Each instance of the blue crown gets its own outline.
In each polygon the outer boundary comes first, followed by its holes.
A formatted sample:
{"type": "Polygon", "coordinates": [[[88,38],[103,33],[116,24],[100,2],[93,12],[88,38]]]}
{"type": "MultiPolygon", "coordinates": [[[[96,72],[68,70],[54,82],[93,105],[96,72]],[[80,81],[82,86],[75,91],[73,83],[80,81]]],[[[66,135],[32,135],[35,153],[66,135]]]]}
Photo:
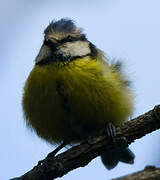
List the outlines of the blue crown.
{"type": "Polygon", "coordinates": [[[45,34],[47,34],[55,32],[66,32],[66,33],[70,32],[74,32],[76,29],[76,27],[73,21],[69,19],[65,18],[62,18],[64,19],[60,19],[59,21],[52,21],[44,31],[45,34]]]}

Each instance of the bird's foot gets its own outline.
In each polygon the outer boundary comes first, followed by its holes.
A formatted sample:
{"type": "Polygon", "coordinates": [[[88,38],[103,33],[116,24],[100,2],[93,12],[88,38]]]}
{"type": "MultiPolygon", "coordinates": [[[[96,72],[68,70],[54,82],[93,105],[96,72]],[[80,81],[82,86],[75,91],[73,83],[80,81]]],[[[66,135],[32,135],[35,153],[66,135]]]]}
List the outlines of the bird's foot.
{"type": "Polygon", "coordinates": [[[116,130],[115,126],[111,123],[109,121],[106,125],[106,130],[107,136],[111,138],[113,141],[114,142],[115,142],[116,130]]]}
{"type": "Polygon", "coordinates": [[[62,143],[62,144],[58,146],[55,150],[48,154],[48,156],[53,156],[54,157],[60,150],[66,146],[66,143],[62,143]]]}

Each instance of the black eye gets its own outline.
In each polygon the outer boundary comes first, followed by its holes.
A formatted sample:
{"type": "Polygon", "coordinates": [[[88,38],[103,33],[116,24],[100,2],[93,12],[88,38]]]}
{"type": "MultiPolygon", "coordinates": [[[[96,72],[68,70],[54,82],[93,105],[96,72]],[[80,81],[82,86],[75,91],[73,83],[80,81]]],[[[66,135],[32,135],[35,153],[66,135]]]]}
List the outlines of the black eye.
{"type": "Polygon", "coordinates": [[[45,45],[50,46],[56,46],[58,43],[56,39],[45,39],[44,42],[45,45]]]}
{"type": "Polygon", "coordinates": [[[81,40],[85,41],[86,40],[86,36],[84,35],[82,35],[81,38],[81,40]]]}
{"type": "Polygon", "coordinates": [[[73,40],[72,36],[68,35],[67,39],[69,40],[67,41],[72,41],[73,40]]]}
{"type": "Polygon", "coordinates": [[[48,46],[52,44],[52,43],[49,39],[45,39],[44,42],[45,45],[49,45],[48,46]]]}

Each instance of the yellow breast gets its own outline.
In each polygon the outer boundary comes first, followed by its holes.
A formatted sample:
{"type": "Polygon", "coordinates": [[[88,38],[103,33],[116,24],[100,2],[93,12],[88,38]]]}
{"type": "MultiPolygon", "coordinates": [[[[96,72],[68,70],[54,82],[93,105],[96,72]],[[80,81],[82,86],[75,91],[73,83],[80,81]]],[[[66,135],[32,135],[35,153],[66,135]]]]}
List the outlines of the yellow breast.
{"type": "Polygon", "coordinates": [[[128,87],[124,86],[122,82],[122,77],[119,72],[114,71],[106,63],[105,65],[100,61],[91,60],[88,56],[82,59],[77,59],[64,65],[60,65],[54,62],[47,65],[35,65],[28,78],[24,87],[23,104],[24,113],[26,117],[26,123],[35,130],[39,136],[52,143],[58,143],[63,141],[70,142],[68,143],[79,141],[86,133],[86,131],[91,132],[97,129],[103,128],[108,121],[113,123],[116,126],[124,121],[132,114],[133,106],[133,96],[128,87]]]}

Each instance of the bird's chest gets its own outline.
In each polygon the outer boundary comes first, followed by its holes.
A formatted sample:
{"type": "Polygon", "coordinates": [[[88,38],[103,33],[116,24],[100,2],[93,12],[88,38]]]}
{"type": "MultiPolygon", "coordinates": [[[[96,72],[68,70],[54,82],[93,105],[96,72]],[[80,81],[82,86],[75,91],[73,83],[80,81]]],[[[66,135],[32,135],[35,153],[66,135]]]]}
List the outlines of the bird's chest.
{"type": "Polygon", "coordinates": [[[69,66],[65,65],[58,68],[54,67],[43,67],[37,68],[31,73],[34,73],[32,85],[32,92],[35,99],[32,105],[37,109],[43,113],[53,118],[53,116],[57,118],[63,118],[63,115],[74,118],[77,121],[85,122],[86,124],[92,122],[94,125],[94,119],[99,118],[103,119],[99,116],[103,116],[103,111],[105,105],[102,101],[103,89],[103,83],[100,82],[104,80],[101,76],[101,72],[88,63],[90,61],[79,62],[72,62],[69,66]]]}

